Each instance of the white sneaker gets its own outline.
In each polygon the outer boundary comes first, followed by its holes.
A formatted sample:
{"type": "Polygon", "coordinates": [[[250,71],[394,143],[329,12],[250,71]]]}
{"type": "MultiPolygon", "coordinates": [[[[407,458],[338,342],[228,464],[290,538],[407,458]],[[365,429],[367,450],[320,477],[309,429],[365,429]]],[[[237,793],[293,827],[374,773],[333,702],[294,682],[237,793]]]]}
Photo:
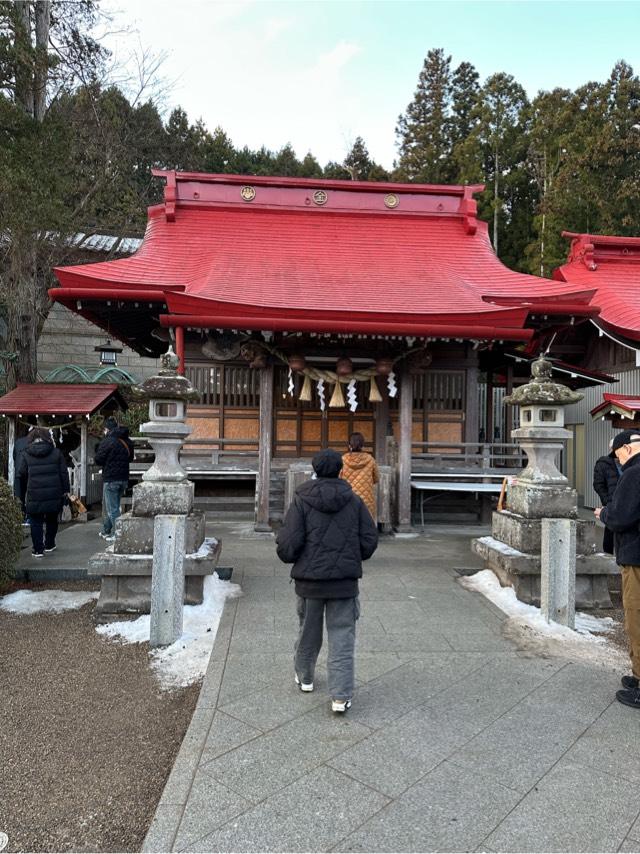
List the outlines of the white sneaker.
{"type": "Polygon", "coordinates": [[[349,699],[332,699],[331,704],[331,708],[332,712],[337,713],[342,713],[346,712],[350,707],[351,709],[352,701],[349,699]]]}
{"type": "Polygon", "coordinates": [[[314,690],[314,686],[313,682],[307,683],[301,682],[297,674],[294,674],[295,682],[299,687],[302,692],[311,692],[314,690]]]}

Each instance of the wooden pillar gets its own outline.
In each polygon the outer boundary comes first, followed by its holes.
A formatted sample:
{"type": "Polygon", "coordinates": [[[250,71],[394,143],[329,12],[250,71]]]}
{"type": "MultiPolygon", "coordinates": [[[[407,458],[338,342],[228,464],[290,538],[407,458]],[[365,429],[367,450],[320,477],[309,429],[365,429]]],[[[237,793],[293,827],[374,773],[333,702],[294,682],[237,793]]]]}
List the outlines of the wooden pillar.
{"type": "Polygon", "coordinates": [[[489,443],[493,443],[494,429],[493,384],[493,373],[492,369],[487,369],[487,381],[486,385],[487,389],[486,394],[486,429],[485,442],[489,443]]]}
{"type": "MultiPolygon", "coordinates": [[[[507,443],[513,442],[511,434],[513,429],[513,423],[514,407],[507,405],[506,408],[506,416],[505,425],[506,425],[504,441],[507,443]]],[[[506,382],[506,395],[508,396],[512,394],[513,390],[513,364],[507,365],[506,382]]]]}
{"type": "Polygon", "coordinates": [[[412,533],[411,520],[411,489],[412,439],[413,401],[413,377],[406,368],[401,375],[400,388],[399,415],[400,429],[398,457],[397,503],[398,509],[398,522],[396,530],[400,533],[412,533]]]}
{"type": "Polygon", "coordinates": [[[80,449],[80,499],[86,506],[87,498],[87,467],[88,463],[87,454],[88,420],[83,417],[80,427],[81,440],[80,449]]]}
{"type": "Polygon", "coordinates": [[[464,443],[473,443],[479,442],[479,417],[478,394],[478,367],[470,367],[466,369],[466,408],[464,432],[464,443]]]}
{"type": "Polygon", "coordinates": [[[14,416],[9,416],[8,421],[8,480],[9,486],[13,491],[13,486],[15,475],[15,469],[14,454],[16,431],[16,420],[14,416]]]}
{"type": "Polygon", "coordinates": [[[387,383],[384,376],[380,382],[376,380],[382,399],[379,403],[375,404],[374,416],[375,420],[374,427],[375,431],[374,442],[374,456],[379,465],[387,465],[387,434],[389,419],[389,400],[387,383]]]}
{"type": "Polygon", "coordinates": [[[256,487],[256,510],[255,531],[270,532],[272,529],[269,522],[270,511],[269,502],[273,429],[273,365],[260,369],[259,434],[259,452],[258,471],[256,487]]]}
{"type": "Polygon", "coordinates": [[[184,375],[185,371],[185,331],[183,327],[176,327],[175,332],[176,354],[179,359],[179,363],[178,370],[179,374],[184,375]]]}

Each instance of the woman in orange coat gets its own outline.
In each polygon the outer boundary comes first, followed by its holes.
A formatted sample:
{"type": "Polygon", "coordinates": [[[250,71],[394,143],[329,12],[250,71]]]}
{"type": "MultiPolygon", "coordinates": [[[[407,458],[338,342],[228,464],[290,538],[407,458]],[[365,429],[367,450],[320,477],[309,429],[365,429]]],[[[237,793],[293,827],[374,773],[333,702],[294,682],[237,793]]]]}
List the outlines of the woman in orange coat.
{"type": "Polygon", "coordinates": [[[349,452],[343,455],[343,466],[340,476],[349,482],[354,493],[362,499],[375,522],[377,522],[376,494],[375,485],[379,479],[378,468],[373,456],[363,450],[365,441],[361,433],[356,432],[351,435],[349,441],[349,452]]]}

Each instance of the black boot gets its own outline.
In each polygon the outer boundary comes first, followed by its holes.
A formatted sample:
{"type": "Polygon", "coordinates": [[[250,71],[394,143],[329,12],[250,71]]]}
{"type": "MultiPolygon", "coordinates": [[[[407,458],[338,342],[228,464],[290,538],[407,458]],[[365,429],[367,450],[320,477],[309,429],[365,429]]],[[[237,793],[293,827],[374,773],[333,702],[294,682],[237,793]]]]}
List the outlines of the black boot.
{"type": "Polygon", "coordinates": [[[640,686],[640,681],[637,677],[633,676],[622,676],[621,683],[624,688],[627,689],[637,690],[640,686]]]}
{"type": "Polygon", "coordinates": [[[632,708],[640,710],[640,689],[631,689],[629,690],[618,690],[616,693],[616,698],[619,702],[632,708]]]}

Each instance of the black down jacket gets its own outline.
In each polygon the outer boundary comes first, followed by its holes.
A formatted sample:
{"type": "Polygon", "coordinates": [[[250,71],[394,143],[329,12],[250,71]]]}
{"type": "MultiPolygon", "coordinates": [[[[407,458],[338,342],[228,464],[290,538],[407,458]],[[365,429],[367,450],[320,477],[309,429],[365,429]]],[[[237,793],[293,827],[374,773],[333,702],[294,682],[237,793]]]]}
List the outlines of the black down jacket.
{"type": "Polygon", "coordinates": [[[640,454],[636,454],[628,460],[622,468],[622,472],[612,499],[601,511],[600,520],[610,529],[614,531],[615,541],[615,554],[617,565],[627,565],[640,566],[640,454]]]}
{"type": "Polygon", "coordinates": [[[133,445],[129,437],[129,429],[122,427],[117,427],[109,433],[96,449],[94,460],[97,465],[102,466],[102,476],[103,482],[127,482],[129,478],[129,466],[133,458],[133,445]]]}
{"type": "Polygon", "coordinates": [[[355,495],[347,481],[334,477],[319,477],[303,484],[298,488],[277,537],[277,554],[284,563],[294,563],[290,574],[296,583],[296,593],[306,598],[350,598],[358,595],[358,580],[362,575],[362,561],[371,557],[377,548],[378,532],[370,514],[362,500],[355,495]]]}
{"type": "Polygon", "coordinates": [[[597,460],[594,467],[593,482],[593,487],[604,506],[610,502],[619,480],[619,475],[614,454],[610,454],[601,457],[597,460]]]}
{"type": "Polygon", "coordinates": [[[70,487],[68,473],[63,454],[48,441],[38,440],[27,446],[23,454],[18,472],[18,478],[20,482],[20,498],[25,501],[27,514],[59,512],[62,508],[64,494],[69,492],[70,487]]]}

